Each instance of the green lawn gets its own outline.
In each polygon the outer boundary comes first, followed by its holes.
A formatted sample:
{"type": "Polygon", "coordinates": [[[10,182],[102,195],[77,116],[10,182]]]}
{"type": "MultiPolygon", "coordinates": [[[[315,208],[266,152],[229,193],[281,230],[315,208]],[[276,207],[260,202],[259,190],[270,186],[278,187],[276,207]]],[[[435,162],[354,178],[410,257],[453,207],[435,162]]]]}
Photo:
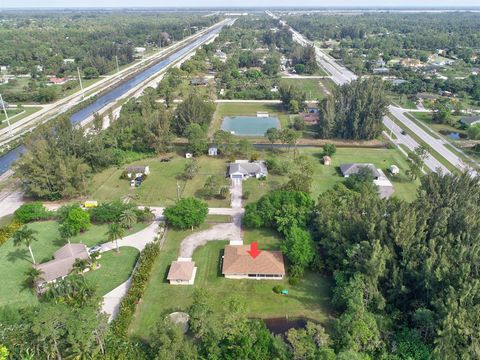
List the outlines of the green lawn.
{"type": "Polygon", "coordinates": [[[246,102],[247,103],[218,103],[216,109],[212,122],[210,126],[209,133],[211,136],[216,131],[220,129],[221,124],[225,116],[256,116],[257,112],[261,111],[264,112],[268,112],[270,116],[275,116],[279,118],[282,127],[287,127],[290,123],[290,119],[288,113],[283,110],[281,104],[246,102]]]}
{"type": "MultiPolygon", "coordinates": [[[[9,111],[10,123],[12,124],[18,121],[23,119],[28,116],[42,109],[41,107],[24,107],[26,108],[15,110],[15,112],[10,113],[9,111]]],[[[0,112],[0,129],[4,128],[8,126],[5,116],[3,112],[0,112]]]]}
{"type": "MultiPolygon", "coordinates": [[[[388,173],[386,170],[390,165],[395,164],[400,168],[401,174],[394,177],[390,177],[395,189],[394,196],[408,201],[412,201],[416,195],[417,182],[411,182],[405,173],[408,168],[408,162],[401,153],[396,149],[345,148],[337,148],[337,152],[333,157],[333,166],[326,166],[321,163],[322,152],[322,148],[308,147],[308,148],[298,148],[299,153],[306,155],[311,158],[315,165],[314,170],[312,189],[312,196],[315,199],[323,192],[332,188],[337,183],[343,180],[339,172],[338,168],[341,164],[357,162],[366,163],[372,163],[383,171],[388,177],[388,173]]],[[[250,196],[247,202],[251,202],[255,201],[268,192],[278,188],[288,180],[285,176],[273,175],[269,175],[265,181],[261,181],[254,179],[250,179],[244,182],[243,187],[243,191],[250,190],[250,196]]],[[[281,159],[288,159],[293,160],[293,154],[282,151],[277,156],[281,159]]],[[[262,154],[266,158],[271,155],[266,154],[262,154]]]]}
{"type": "MultiPolygon", "coordinates": [[[[187,310],[192,302],[192,295],[195,287],[206,289],[211,293],[211,298],[215,311],[222,311],[225,300],[234,295],[244,298],[248,304],[246,311],[247,316],[264,318],[281,316],[302,317],[310,318],[328,324],[330,311],[330,279],[313,273],[308,273],[300,284],[295,286],[289,285],[287,280],[277,281],[232,280],[223,278],[220,267],[221,252],[228,242],[224,241],[211,242],[195,251],[193,258],[198,268],[194,286],[172,286],[165,281],[171,261],[176,259],[180,241],[191,232],[178,232],[169,230],[164,248],[156,262],[142,302],[138,305],[135,317],[130,329],[130,335],[146,339],[160,317],[165,313],[180,310],[187,310]],[[273,293],[272,288],[276,285],[282,285],[289,290],[289,296],[283,296],[273,293]]],[[[273,248],[278,248],[280,239],[275,234],[267,231],[265,237],[260,230],[250,234],[247,230],[244,237],[250,241],[258,241],[260,249],[273,248]]]]}
{"type": "MultiPolygon", "coordinates": [[[[38,301],[30,289],[24,286],[25,276],[25,272],[32,266],[30,256],[26,247],[14,247],[12,239],[0,246],[0,272],[2,275],[2,280],[0,288],[0,306],[9,304],[17,307],[36,304],[38,301]]],[[[38,240],[32,244],[32,250],[37,262],[41,263],[52,259],[53,253],[66,243],[60,239],[58,229],[59,225],[56,221],[34,222],[27,226],[39,232],[37,235],[38,240]]],[[[84,242],[88,247],[103,243],[107,241],[107,237],[105,234],[107,230],[107,225],[93,225],[88,231],[71,239],[72,243],[84,242]]],[[[146,226],[146,224],[141,223],[136,225],[126,233],[130,234],[138,231],[146,226]]]]}
{"type": "Polygon", "coordinates": [[[102,267],[84,274],[88,282],[94,284],[96,287],[98,295],[103,296],[124,282],[128,279],[132,271],[140,251],[132,247],[121,247],[119,253],[113,250],[103,253],[99,263],[102,267]]]}
{"type": "MultiPolygon", "coordinates": [[[[180,196],[186,197],[195,196],[199,197],[199,192],[203,187],[207,178],[211,175],[215,175],[221,177],[225,184],[227,184],[225,177],[227,166],[226,160],[215,158],[203,157],[197,158],[199,166],[199,171],[194,179],[186,181],[180,179],[178,175],[182,173],[188,160],[180,156],[175,155],[170,162],[160,162],[157,157],[134,162],[133,165],[149,165],[151,173],[142,184],[139,188],[130,187],[130,181],[119,178],[127,165],[120,168],[112,167],[98,174],[94,177],[90,188],[95,190],[91,193],[91,198],[98,201],[108,201],[116,199],[124,199],[128,197],[138,204],[150,206],[157,205],[167,206],[172,204],[176,201],[177,195],[177,182],[179,186],[180,196]]],[[[229,206],[229,198],[225,199],[213,199],[207,200],[208,204],[213,207],[225,207],[229,206]]]]}
{"type": "Polygon", "coordinates": [[[323,98],[326,96],[325,92],[320,84],[319,84],[321,79],[310,79],[298,78],[300,79],[293,78],[288,79],[281,79],[281,83],[291,84],[300,86],[305,92],[308,100],[318,100],[323,98]]]}

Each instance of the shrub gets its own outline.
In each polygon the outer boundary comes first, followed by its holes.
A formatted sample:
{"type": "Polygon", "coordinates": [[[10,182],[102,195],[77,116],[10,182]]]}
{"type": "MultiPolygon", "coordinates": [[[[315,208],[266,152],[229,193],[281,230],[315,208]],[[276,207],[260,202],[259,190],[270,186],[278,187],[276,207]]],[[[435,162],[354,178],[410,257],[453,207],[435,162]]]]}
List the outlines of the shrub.
{"type": "Polygon", "coordinates": [[[249,190],[245,190],[243,193],[243,199],[245,200],[249,199],[251,192],[249,190]]]}
{"type": "Polygon", "coordinates": [[[280,294],[282,292],[283,288],[281,285],[277,285],[273,287],[273,291],[278,294],[280,294]]]}
{"type": "Polygon", "coordinates": [[[193,198],[183,198],[174,205],[166,208],[164,211],[164,215],[167,223],[178,229],[186,229],[198,226],[204,222],[208,213],[208,205],[203,201],[193,198]]]}
{"type": "Polygon", "coordinates": [[[87,230],[91,225],[90,218],[90,214],[86,211],[82,210],[79,206],[75,207],[72,207],[68,212],[62,224],[59,229],[60,233],[63,238],[67,238],[78,235],[79,233],[87,230]]]}
{"type": "Polygon", "coordinates": [[[2,245],[13,236],[13,235],[22,225],[21,221],[15,220],[9,224],[0,228],[0,246],[2,245]]]}
{"type": "Polygon", "coordinates": [[[150,222],[154,220],[155,216],[151,209],[149,207],[145,207],[143,210],[137,209],[135,209],[135,214],[136,212],[138,222],[150,222]]]}
{"type": "Polygon", "coordinates": [[[90,215],[92,222],[99,223],[106,223],[119,222],[121,214],[127,209],[136,209],[136,206],[133,204],[126,204],[119,201],[115,201],[113,202],[103,203],[96,207],[89,210],[90,215]]]}
{"type": "Polygon", "coordinates": [[[114,334],[119,337],[127,338],[127,334],[128,328],[133,318],[136,306],[138,302],[143,296],[147,282],[148,282],[154,262],[160,251],[159,244],[157,241],[146,245],[146,246],[141,253],[138,261],[138,265],[132,276],[131,286],[122,300],[120,304],[120,309],[118,314],[112,323],[111,328],[114,334]]]}
{"type": "Polygon", "coordinates": [[[42,220],[46,220],[52,217],[52,213],[45,208],[41,202],[30,202],[32,203],[27,203],[20,206],[14,213],[15,219],[23,223],[28,223],[34,221],[42,220]]]}

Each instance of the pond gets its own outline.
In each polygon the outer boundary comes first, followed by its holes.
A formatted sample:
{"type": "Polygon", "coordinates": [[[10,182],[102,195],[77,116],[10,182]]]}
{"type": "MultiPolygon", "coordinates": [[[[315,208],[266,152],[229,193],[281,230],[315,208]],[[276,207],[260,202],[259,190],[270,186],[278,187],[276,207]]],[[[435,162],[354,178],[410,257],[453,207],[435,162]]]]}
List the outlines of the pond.
{"type": "Polygon", "coordinates": [[[467,135],[463,133],[446,131],[447,130],[440,130],[440,133],[454,140],[459,140],[466,139],[467,137],[467,135]]]}
{"type": "Polygon", "coordinates": [[[307,319],[303,318],[298,318],[278,317],[280,318],[275,318],[263,319],[264,322],[269,331],[276,335],[280,335],[285,333],[290,329],[294,328],[295,329],[300,329],[305,328],[307,323],[307,319]]]}
{"type": "Polygon", "coordinates": [[[240,136],[264,136],[265,132],[270,128],[280,128],[280,123],[278,117],[267,117],[245,116],[228,116],[223,119],[221,127],[222,130],[230,132],[235,135],[240,136]]]}

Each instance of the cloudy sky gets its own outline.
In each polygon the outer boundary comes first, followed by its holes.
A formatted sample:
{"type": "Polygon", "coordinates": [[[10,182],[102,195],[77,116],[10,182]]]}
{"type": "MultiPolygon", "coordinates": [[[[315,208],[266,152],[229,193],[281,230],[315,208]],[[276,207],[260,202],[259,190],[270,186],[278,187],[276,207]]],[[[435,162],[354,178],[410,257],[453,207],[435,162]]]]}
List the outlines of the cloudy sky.
{"type": "Polygon", "coordinates": [[[174,6],[181,7],[211,7],[240,6],[244,7],[255,6],[260,6],[264,7],[273,6],[300,6],[321,7],[325,6],[342,7],[359,7],[363,6],[368,7],[374,6],[383,7],[389,6],[396,7],[416,7],[420,6],[425,7],[450,7],[473,6],[480,6],[479,0],[384,0],[296,0],[203,0],[184,0],[180,1],[162,0],[73,0],[18,0],[12,1],[4,0],[0,0],[0,8],[15,7],[20,7],[24,8],[33,7],[37,8],[42,7],[148,7],[152,6],[157,7],[170,7],[174,6]]]}

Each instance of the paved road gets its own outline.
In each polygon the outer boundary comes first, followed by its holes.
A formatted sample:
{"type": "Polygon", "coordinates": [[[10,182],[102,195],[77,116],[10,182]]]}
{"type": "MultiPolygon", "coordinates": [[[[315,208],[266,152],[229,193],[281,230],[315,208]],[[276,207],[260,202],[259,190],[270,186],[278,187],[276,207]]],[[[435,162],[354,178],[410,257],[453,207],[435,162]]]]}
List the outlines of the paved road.
{"type": "MultiPolygon", "coordinates": [[[[461,171],[467,171],[473,176],[478,176],[478,172],[473,169],[463,162],[461,158],[447,148],[444,141],[433,137],[405,116],[406,109],[402,109],[391,105],[389,109],[393,116],[397,118],[403,125],[413,131],[419,138],[443,157],[454,166],[461,171]]],[[[316,55],[320,66],[330,73],[333,81],[338,85],[342,85],[358,78],[355,74],[343,66],[338,64],[336,60],[315,46],[316,55]]],[[[314,45],[301,34],[292,28],[283,21],[280,22],[289,27],[293,35],[293,39],[303,45],[314,45]]],[[[430,153],[426,164],[433,172],[440,168],[443,172],[447,172],[445,166],[441,165],[430,153]]],[[[394,143],[404,145],[410,149],[417,143],[409,137],[404,136],[396,137],[399,139],[394,143]]],[[[385,116],[384,123],[388,130],[394,133],[398,132],[398,127],[385,116]]],[[[268,11],[267,14],[275,18],[278,18],[268,11]]],[[[428,111],[423,109],[420,111],[428,111]]]]}

